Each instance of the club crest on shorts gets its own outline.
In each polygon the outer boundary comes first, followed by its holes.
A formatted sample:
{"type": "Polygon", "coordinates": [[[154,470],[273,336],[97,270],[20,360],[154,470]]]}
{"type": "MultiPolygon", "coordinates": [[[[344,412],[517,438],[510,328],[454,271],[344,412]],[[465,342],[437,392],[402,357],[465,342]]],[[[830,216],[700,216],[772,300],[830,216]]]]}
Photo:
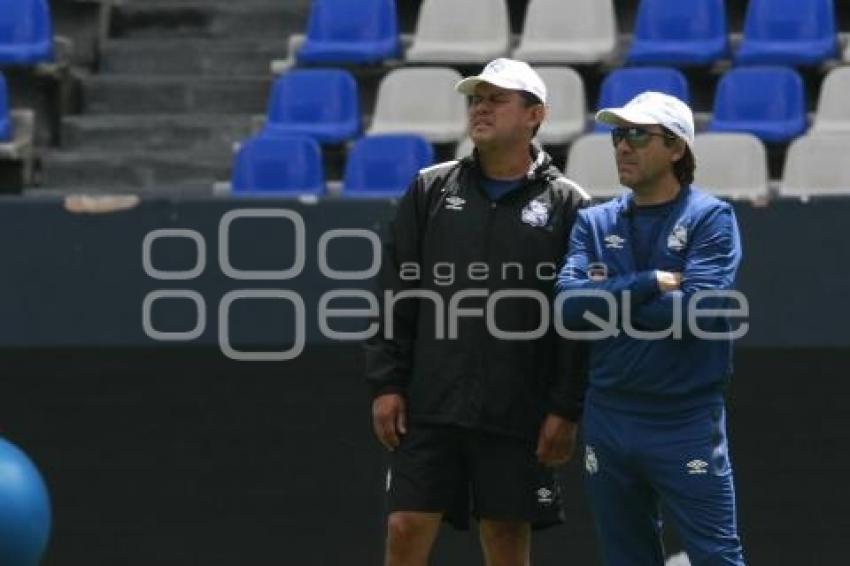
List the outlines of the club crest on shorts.
{"type": "Polygon", "coordinates": [[[678,223],[668,237],[667,244],[668,248],[675,251],[681,251],[687,246],[688,236],[687,230],[685,226],[678,223]]]}
{"type": "Polygon", "coordinates": [[[549,217],[549,210],[547,205],[542,201],[536,199],[529,202],[521,211],[521,221],[533,227],[541,227],[547,224],[549,217]]]}
{"type": "Polygon", "coordinates": [[[593,446],[587,445],[585,449],[585,468],[588,474],[592,475],[598,473],[598,461],[594,451],[593,446]]]}

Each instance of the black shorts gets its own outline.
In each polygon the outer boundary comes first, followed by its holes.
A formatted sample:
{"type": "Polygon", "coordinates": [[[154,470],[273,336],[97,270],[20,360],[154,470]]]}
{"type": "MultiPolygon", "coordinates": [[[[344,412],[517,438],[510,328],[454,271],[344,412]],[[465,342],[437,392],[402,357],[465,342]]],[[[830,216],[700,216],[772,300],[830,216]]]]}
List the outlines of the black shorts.
{"type": "Polygon", "coordinates": [[[420,425],[410,426],[399,447],[391,453],[387,481],[389,511],[443,512],[443,519],[462,531],[469,528],[469,518],[529,522],[535,530],[562,523],[563,512],[560,486],[554,470],[539,463],[536,457],[536,446],[530,442],[502,435],[447,425],[420,425]]]}

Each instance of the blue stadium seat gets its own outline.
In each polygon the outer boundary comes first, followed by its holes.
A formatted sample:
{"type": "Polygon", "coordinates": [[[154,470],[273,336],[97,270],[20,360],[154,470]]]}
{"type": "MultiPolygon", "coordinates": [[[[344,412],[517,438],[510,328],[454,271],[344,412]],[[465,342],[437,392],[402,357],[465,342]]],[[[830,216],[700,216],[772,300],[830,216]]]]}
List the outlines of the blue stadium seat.
{"type": "Polygon", "coordinates": [[[47,0],[0,0],[0,65],[29,65],[41,62],[53,60],[53,34],[49,8],[47,0]]]}
{"type": "Polygon", "coordinates": [[[633,42],[627,56],[627,64],[684,65],[706,65],[729,56],[726,13],[724,0],[641,0],[638,10],[633,42]]]}
{"type": "Polygon", "coordinates": [[[11,115],[10,117],[8,98],[8,91],[5,79],[5,77],[0,73],[0,142],[5,142],[10,140],[12,136],[11,115]]]}
{"type": "Polygon", "coordinates": [[[401,50],[396,11],[395,0],[314,0],[308,20],[306,41],[296,55],[299,64],[356,64],[377,63],[391,57],[400,57],[401,50]]]}
{"type": "Polygon", "coordinates": [[[709,125],[709,131],[748,132],[767,142],[782,143],[801,135],[807,128],[803,79],[793,68],[760,66],[734,68],[726,73],[719,82],[715,96],[712,120],[709,125]]]}
{"type": "Polygon", "coordinates": [[[269,103],[265,130],[276,135],[285,134],[295,134],[311,136],[321,143],[339,143],[358,136],[361,130],[361,120],[356,80],[350,73],[338,69],[312,70],[297,69],[286,73],[277,79],[273,87],[271,99],[269,103]]]}
{"type": "MultiPolygon", "coordinates": [[[[601,85],[597,109],[622,106],[637,95],[645,91],[657,91],[672,95],[687,103],[690,103],[690,93],[687,80],[682,72],[674,68],[660,67],[638,67],[634,68],[621,68],[613,71],[606,76],[601,85]]],[[[607,132],[612,128],[606,125],[596,124],[594,128],[595,132],[607,132]]]]}
{"type": "Polygon", "coordinates": [[[344,177],[343,192],[344,196],[365,196],[394,197],[403,194],[419,170],[432,164],[434,159],[433,146],[424,138],[417,135],[393,134],[366,136],[357,141],[349,153],[344,177]]]}
{"type": "Polygon", "coordinates": [[[274,192],[295,195],[308,194],[319,195],[325,192],[323,165],[321,149],[316,140],[305,136],[280,136],[264,134],[245,140],[235,159],[232,174],[232,189],[234,193],[244,193],[259,192],[266,194],[274,192]]]}
{"type": "Polygon", "coordinates": [[[815,65],[825,60],[839,56],[834,7],[832,0],[750,0],[747,10],[742,41],[734,61],[739,64],[790,65],[815,65]]]}

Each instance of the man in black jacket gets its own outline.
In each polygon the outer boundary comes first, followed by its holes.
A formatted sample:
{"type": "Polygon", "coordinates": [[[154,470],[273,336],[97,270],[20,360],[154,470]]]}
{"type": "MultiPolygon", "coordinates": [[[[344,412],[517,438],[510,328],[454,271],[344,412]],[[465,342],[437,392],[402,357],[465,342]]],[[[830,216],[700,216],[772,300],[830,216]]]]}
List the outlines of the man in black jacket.
{"type": "Polygon", "coordinates": [[[577,420],[583,399],[584,375],[578,347],[559,338],[551,316],[554,282],[577,210],[589,200],[585,192],[558,172],[545,152],[530,143],[545,116],[546,86],[526,63],[500,58],[488,64],[480,75],[459,82],[456,89],[469,97],[468,128],[476,149],[471,156],[421,170],[401,202],[385,244],[382,271],[383,305],[378,336],[367,343],[367,379],[373,391],[373,425],[379,441],[391,451],[387,483],[390,510],[386,554],[387,566],[425,566],[442,518],[466,529],[470,511],[478,518],[482,545],[488,566],[525,566],[529,563],[530,530],[562,521],[561,501],[553,467],[567,461],[573,453],[577,420]]]}

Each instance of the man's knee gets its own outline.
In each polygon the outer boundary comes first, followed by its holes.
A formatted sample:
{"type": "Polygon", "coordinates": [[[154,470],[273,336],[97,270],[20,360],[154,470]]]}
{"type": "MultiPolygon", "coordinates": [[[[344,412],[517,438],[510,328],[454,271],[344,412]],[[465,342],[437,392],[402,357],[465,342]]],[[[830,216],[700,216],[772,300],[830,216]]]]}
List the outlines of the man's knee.
{"type": "Polygon", "coordinates": [[[480,524],[480,531],[482,536],[490,540],[499,541],[523,541],[528,537],[530,530],[529,523],[525,522],[507,521],[482,520],[480,524]]]}
{"type": "Polygon", "coordinates": [[[523,565],[527,564],[530,551],[530,525],[525,522],[482,520],[479,529],[481,540],[489,564],[509,564],[523,565]]]}
{"type": "Polygon", "coordinates": [[[440,515],[435,513],[394,512],[389,515],[388,522],[388,546],[392,549],[420,549],[424,546],[428,548],[439,526],[440,515]]]}

